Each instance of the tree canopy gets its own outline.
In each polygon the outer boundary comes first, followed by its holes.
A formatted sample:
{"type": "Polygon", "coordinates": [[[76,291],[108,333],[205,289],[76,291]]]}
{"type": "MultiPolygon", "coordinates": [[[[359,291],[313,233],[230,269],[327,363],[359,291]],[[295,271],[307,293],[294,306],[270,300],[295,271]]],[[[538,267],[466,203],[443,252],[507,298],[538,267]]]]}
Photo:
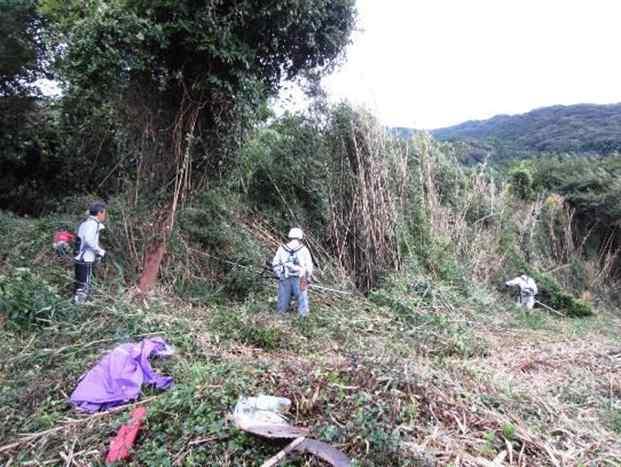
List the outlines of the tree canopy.
{"type": "Polygon", "coordinates": [[[145,165],[160,185],[170,178],[174,162],[170,157],[178,143],[190,133],[193,139],[191,159],[199,173],[208,174],[221,167],[231,140],[253,120],[266,98],[277,93],[283,81],[307,74],[320,74],[336,63],[349,39],[355,23],[354,0],[285,0],[268,3],[257,0],[233,2],[214,0],[204,2],[163,0],[71,1],[44,0],[41,8],[55,24],[57,41],[64,46],[58,64],[68,92],[90,102],[112,101],[119,117],[130,124],[135,137],[142,138],[139,150],[149,161],[145,165]]]}
{"type": "MultiPolygon", "coordinates": [[[[283,0],[268,3],[257,0],[231,2],[220,0],[196,1],[86,0],[2,0],[1,28],[6,40],[0,46],[0,97],[19,88],[28,99],[2,99],[3,116],[0,138],[9,139],[2,154],[3,184],[43,188],[54,180],[50,195],[62,197],[67,191],[105,195],[122,190],[138,180],[145,193],[169,191],[181,157],[187,154],[190,176],[195,182],[223,176],[234,160],[246,129],[267,117],[267,98],[276,95],[285,80],[317,78],[337,64],[355,26],[356,14],[353,0],[283,0]],[[57,102],[32,100],[35,79],[52,70],[63,91],[57,102]],[[57,162],[39,156],[47,151],[32,146],[55,147],[48,152],[57,162]],[[33,178],[44,171],[46,176],[33,178]]],[[[16,208],[25,193],[8,190],[0,206],[16,208]]]]}
{"type": "Polygon", "coordinates": [[[0,44],[0,96],[28,95],[35,92],[34,82],[46,74],[46,54],[47,48],[43,38],[43,22],[41,17],[37,12],[37,2],[33,0],[0,0],[0,33],[2,37],[0,44]]]}

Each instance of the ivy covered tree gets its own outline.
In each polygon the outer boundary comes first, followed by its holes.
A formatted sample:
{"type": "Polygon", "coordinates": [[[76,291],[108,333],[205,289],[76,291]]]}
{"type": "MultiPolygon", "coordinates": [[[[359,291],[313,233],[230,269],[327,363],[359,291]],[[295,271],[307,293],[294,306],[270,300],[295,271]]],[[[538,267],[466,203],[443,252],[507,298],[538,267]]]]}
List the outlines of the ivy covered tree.
{"type": "Polygon", "coordinates": [[[46,75],[46,54],[47,48],[43,39],[43,24],[41,16],[37,12],[37,0],[0,0],[0,33],[2,37],[0,44],[0,96],[22,96],[36,94],[35,81],[46,75]]]}
{"type": "Polygon", "coordinates": [[[49,51],[44,38],[44,22],[37,10],[37,0],[0,0],[0,208],[21,209],[11,202],[16,199],[29,200],[28,194],[34,193],[35,175],[42,175],[49,166],[47,151],[50,145],[46,104],[42,99],[35,81],[48,76],[48,65],[49,51]]]}
{"type": "Polygon", "coordinates": [[[226,1],[118,0],[43,0],[42,9],[55,25],[57,41],[64,51],[58,62],[67,92],[94,106],[112,102],[118,120],[126,125],[131,145],[125,167],[131,167],[129,181],[160,201],[154,208],[157,234],[148,245],[140,288],[147,291],[154,283],[178,206],[194,186],[203,186],[210,177],[221,176],[235,153],[244,131],[258,118],[267,98],[277,93],[283,81],[306,75],[321,75],[337,62],[349,40],[355,21],[354,0],[281,0],[270,2],[259,0],[226,1]]]}

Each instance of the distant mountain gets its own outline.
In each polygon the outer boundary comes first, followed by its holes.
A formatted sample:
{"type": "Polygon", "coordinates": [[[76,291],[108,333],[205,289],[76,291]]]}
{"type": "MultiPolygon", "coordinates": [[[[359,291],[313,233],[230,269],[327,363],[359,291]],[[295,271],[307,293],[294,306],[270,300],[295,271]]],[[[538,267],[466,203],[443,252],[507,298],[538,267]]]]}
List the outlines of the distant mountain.
{"type": "Polygon", "coordinates": [[[555,106],[542,108],[518,115],[499,115],[486,120],[466,122],[455,126],[433,130],[432,134],[437,140],[456,142],[462,159],[469,163],[490,155],[494,159],[518,158],[530,153],[547,152],[562,152],[598,154],[608,154],[621,151],[621,104],[603,105],[580,104],[568,106],[555,106]]]}

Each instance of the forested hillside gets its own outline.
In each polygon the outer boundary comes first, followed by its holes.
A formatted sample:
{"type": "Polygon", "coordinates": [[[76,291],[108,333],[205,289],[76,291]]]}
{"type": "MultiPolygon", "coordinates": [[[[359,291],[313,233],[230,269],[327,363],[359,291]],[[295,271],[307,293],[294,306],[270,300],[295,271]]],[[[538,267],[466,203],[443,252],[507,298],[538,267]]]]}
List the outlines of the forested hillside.
{"type": "Polygon", "coordinates": [[[441,140],[499,140],[510,147],[519,150],[559,152],[590,152],[605,153],[621,150],[621,104],[607,105],[596,105],[582,104],[569,106],[556,106],[537,109],[521,115],[499,115],[487,120],[466,122],[452,127],[433,130],[432,135],[441,140]]]}
{"type": "MultiPolygon", "coordinates": [[[[321,89],[321,79],[340,62],[357,24],[354,0],[202,1],[0,0],[1,53],[0,70],[0,376],[0,465],[102,465],[116,433],[132,432],[125,424],[136,407],[144,407],[144,422],[123,464],[139,466],[322,466],[479,466],[617,465],[621,457],[620,170],[619,156],[560,156],[496,165],[464,165],[458,145],[405,129],[388,131],[373,114],[346,103],[331,106],[321,89]],[[158,337],[175,347],[168,359],[152,359],[155,371],[172,377],[174,386],[143,385],[137,396],[103,401],[99,413],[85,414],[69,401],[82,376],[122,345],[158,337]],[[83,302],[73,300],[75,271],[85,265],[84,255],[54,245],[57,233],[77,232],[93,200],[108,213],[90,225],[95,259],[86,265],[97,272],[83,302]],[[239,400],[263,394],[288,398],[286,419],[252,428],[232,414],[239,400]],[[300,263],[290,259],[293,275],[280,274],[273,255],[292,239],[291,227],[304,231],[294,238],[310,251],[313,273],[300,277],[300,263]],[[277,116],[269,105],[287,81],[301,83],[312,103],[307,110],[277,116]],[[538,284],[534,309],[522,308],[523,296],[505,282],[526,273],[538,284]],[[311,304],[306,315],[296,306],[276,312],[278,291],[292,291],[298,306],[305,287],[311,304]],[[43,77],[52,78],[62,91],[57,97],[43,96],[36,84],[43,77]]],[[[103,379],[97,390],[127,394],[129,379],[103,379]]],[[[121,347],[127,371],[142,368],[144,361],[121,347]]],[[[611,124],[592,119],[589,132],[613,135],[611,124]]],[[[507,159],[520,155],[505,147],[507,159]]],[[[540,127],[542,137],[558,139],[540,127]]]]}
{"type": "Polygon", "coordinates": [[[455,126],[434,130],[430,132],[439,140],[458,143],[460,152],[465,162],[476,162],[488,157],[494,162],[527,156],[533,153],[556,153],[561,152],[599,154],[608,154],[621,151],[621,104],[607,105],[596,105],[583,104],[568,106],[556,106],[537,109],[527,113],[518,115],[499,115],[487,120],[465,122],[455,126]]]}

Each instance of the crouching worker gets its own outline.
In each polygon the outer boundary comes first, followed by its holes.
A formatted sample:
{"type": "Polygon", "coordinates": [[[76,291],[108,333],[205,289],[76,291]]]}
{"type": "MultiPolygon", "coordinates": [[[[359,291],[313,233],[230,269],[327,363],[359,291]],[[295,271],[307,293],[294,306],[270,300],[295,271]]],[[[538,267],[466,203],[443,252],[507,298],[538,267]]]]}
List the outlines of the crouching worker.
{"type": "Polygon", "coordinates": [[[107,213],[105,203],[99,201],[92,203],[89,207],[89,217],[79,225],[74,246],[75,274],[74,294],[73,301],[77,304],[81,304],[86,301],[90,293],[95,264],[104,259],[106,252],[99,245],[99,234],[104,228],[103,222],[107,219],[107,213]]]}
{"type": "Polygon", "coordinates": [[[298,312],[301,317],[305,317],[309,311],[308,287],[313,273],[313,265],[311,256],[309,250],[302,242],[304,236],[301,228],[292,228],[289,233],[288,237],[290,240],[287,244],[279,247],[272,262],[272,266],[274,273],[278,279],[278,288],[277,311],[282,314],[286,312],[293,297],[297,302],[298,312]]]}
{"type": "Polygon", "coordinates": [[[524,274],[504,283],[508,287],[519,287],[519,293],[517,301],[517,305],[528,309],[532,309],[535,303],[535,297],[538,293],[538,289],[534,280],[530,277],[524,274]]]}

